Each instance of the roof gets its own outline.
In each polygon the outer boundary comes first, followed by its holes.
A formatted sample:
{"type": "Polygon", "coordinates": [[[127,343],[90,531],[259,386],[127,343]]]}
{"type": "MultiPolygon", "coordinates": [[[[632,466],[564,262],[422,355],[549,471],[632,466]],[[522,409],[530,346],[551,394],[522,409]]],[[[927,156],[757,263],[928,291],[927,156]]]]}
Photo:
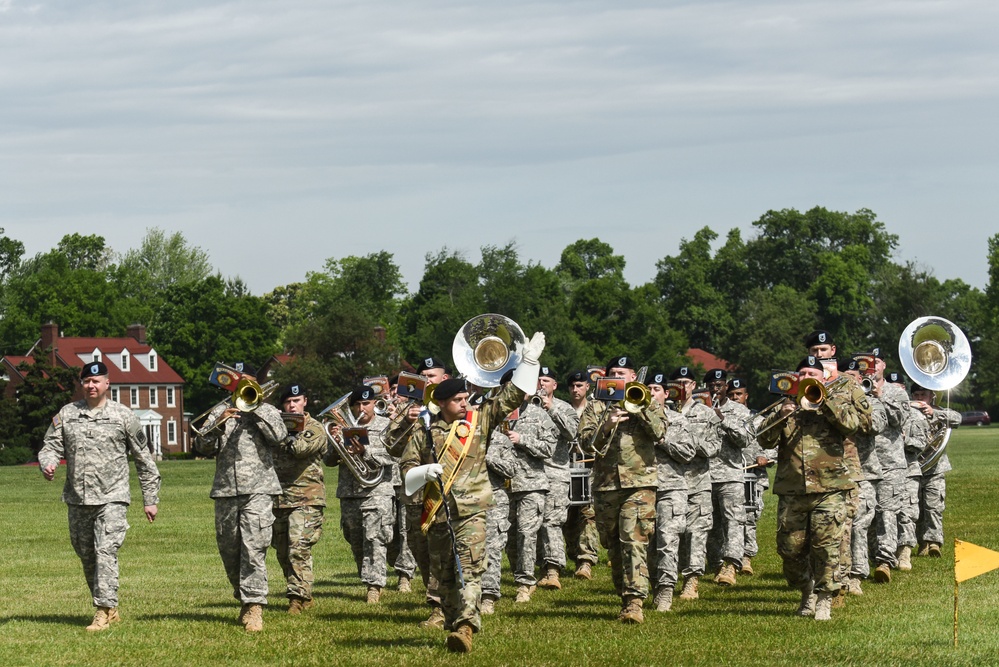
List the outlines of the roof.
{"type": "Polygon", "coordinates": [[[718,368],[722,368],[728,370],[736,370],[736,368],[726,360],[719,358],[708,352],[702,349],[696,348],[691,348],[687,350],[686,355],[690,358],[692,365],[698,365],[702,366],[704,370],[708,370],[718,368]]]}
{"type": "Polygon", "coordinates": [[[139,362],[131,363],[129,371],[122,371],[113,360],[107,359],[107,354],[120,354],[122,350],[127,349],[130,355],[148,355],[154,349],[147,344],[139,343],[136,339],[129,337],[112,338],[108,337],[59,337],[56,342],[57,356],[67,367],[82,368],[85,362],[80,360],[78,354],[88,355],[98,348],[105,356],[104,362],[109,367],[109,380],[112,385],[129,384],[184,384],[184,380],[157,353],[157,370],[152,372],[139,362]]]}

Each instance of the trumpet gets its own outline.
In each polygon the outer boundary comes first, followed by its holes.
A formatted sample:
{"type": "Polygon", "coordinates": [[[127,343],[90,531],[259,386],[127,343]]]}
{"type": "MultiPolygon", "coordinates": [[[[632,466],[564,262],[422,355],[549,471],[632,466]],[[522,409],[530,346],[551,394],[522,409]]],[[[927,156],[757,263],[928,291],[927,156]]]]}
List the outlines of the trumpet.
{"type": "Polygon", "coordinates": [[[226,421],[233,415],[225,412],[230,408],[235,407],[241,412],[251,412],[255,410],[277,389],[278,385],[274,380],[261,385],[249,376],[242,376],[239,380],[231,396],[220,402],[191,421],[191,429],[199,437],[203,438],[223,426],[226,421]],[[221,406],[225,406],[225,410],[210,424],[201,421],[221,406]],[[200,421],[202,426],[196,426],[200,421]]]}
{"type": "Polygon", "coordinates": [[[360,428],[349,408],[350,393],[347,393],[322,410],[318,416],[333,448],[341,460],[361,486],[368,488],[375,486],[382,481],[384,474],[384,467],[370,465],[362,459],[363,453],[348,445],[341,433],[337,433],[337,429],[354,428],[360,428]]]}
{"type": "Polygon", "coordinates": [[[376,415],[391,418],[394,413],[394,404],[389,400],[380,398],[375,401],[374,412],[376,415]]]}
{"type": "Polygon", "coordinates": [[[530,403],[535,406],[543,408],[548,395],[545,389],[539,388],[535,394],[531,396],[530,403]]]}

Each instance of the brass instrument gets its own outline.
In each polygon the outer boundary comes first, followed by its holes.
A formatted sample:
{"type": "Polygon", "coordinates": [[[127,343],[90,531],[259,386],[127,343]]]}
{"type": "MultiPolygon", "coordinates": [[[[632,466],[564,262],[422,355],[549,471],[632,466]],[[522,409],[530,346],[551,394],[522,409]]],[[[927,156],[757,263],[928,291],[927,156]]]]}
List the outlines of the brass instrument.
{"type": "MultiPolygon", "coordinates": [[[[650,391],[644,382],[648,367],[641,367],[637,375],[636,380],[625,384],[623,396],[617,403],[616,407],[624,410],[631,414],[637,414],[651,405],[652,400],[650,391]]],[[[618,424],[615,423],[614,428],[607,440],[607,445],[602,451],[596,452],[595,444],[601,430],[613,406],[606,400],[607,405],[599,421],[589,444],[589,449],[595,451],[597,457],[605,456],[616,433],[618,424]]]]}
{"type": "Polygon", "coordinates": [[[507,371],[516,367],[522,359],[526,337],[520,326],[513,320],[503,315],[488,313],[471,318],[456,333],[452,347],[452,355],[456,369],[469,382],[479,387],[485,388],[499,386],[501,378],[507,371]]]}
{"type": "Polygon", "coordinates": [[[539,388],[535,394],[531,396],[530,403],[538,407],[544,408],[544,404],[548,396],[547,391],[543,388],[539,388]]]}
{"type": "MultiPolygon", "coordinates": [[[[764,433],[777,426],[781,425],[790,417],[801,411],[818,411],[826,399],[829,390],[838,383],[842,384],[849,380],[845,375],[827,385],[815,378],[804,378],[798,384],[798,390],[794,400],[798,405],[794,410],[772,422],[761,430],[756,431],[751,420],[747,422],[746,427],[752,437],[757,438],[764,433]]],[[[782,407],[787,397],[783,397],[769,406],[753,417],[758,421],[762,415],[764,421],[771,416],[764,413],[772,411],[776,414],[782,407]]]]}
{"type": "Polygon", "coordinates": [[[336,427],[342,429],[360,427],[349,408],[350,392],[339,398],[318,414],[317,418],[321,420],[331,446],[336,452],[341,462],[345,465],[361,486],[368,488],[375,486],[382,481],[384,474],[384,466],[373,466],[364,461],[362,452],[357,452],[347,444],[341,434],[336,433],[336,427]]]}
{"type": "Polygon", "coordinates": [[[247,375],[239,379],[231,396],[220,402],[191,421],[191,429],[199,437],[204,437],[223,426],[232,415],[226,416],[226,410],[234,406],[241,412],[251,412],[257,409],[278,387],[277,381],[270,381],[262,385],[247,375]],[[223,412],[210,424],[202,423],[200,427],[195,425],[221,406],[225,406],[223,412]]]}

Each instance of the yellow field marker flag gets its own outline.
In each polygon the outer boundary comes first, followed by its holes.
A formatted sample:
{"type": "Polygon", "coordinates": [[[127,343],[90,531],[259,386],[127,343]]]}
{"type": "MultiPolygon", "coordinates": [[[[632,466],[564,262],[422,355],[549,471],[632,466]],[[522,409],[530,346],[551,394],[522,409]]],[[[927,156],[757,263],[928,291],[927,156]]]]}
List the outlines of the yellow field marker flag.
{"type": "Polygon", "coordinates": [[[959,540],[955,540],[955,582],[962,582],[990,571],[999,568],[999,552],[988,549],[959,540]]]}

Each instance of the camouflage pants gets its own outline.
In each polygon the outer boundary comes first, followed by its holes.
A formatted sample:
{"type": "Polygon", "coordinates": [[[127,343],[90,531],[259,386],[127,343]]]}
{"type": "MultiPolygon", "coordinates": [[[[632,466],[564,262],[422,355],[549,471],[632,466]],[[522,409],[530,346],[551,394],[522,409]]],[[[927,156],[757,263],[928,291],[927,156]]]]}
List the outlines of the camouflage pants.
{"type": "Polygon", "coordinates": [[[710,490],[688,493],[686,524],[685,532],[681,540],[681,551],[680,562],[683,567],[682,572],[684,578],[692,576],[702,576],[706,568],[707,538],[713,524],[712,494],[710,490]]]}
{"type": "Polygon", "coordinates": [[[655,529],[656,509],[656,490],[651,488],[638,488],[596,492],[594,508],[601,542],[607,550],[612,564],[612,577],[617,593],[622,596],[637,596],[644,599],[649,595],[649,572],[647,562],[647,549],[649,540],[655,529]]]}
{"type": "Polygon", "coordinates": [[[709,562],[715,567],[720,567],[723,561],[733,563],[740,569],[744,552],[745,512],[745,491],[744,482],[738,482],[721,482],[712,484],[712,526],[708,538],[707,550],[709,562]]]}
{"type": "Polygon", "coordinates": [[[567,550],[567,556],[579,564],[587,562],[593,565],[598,562],[599,534],[596,528],[594,507],[592,503],[587,505],[570,506],[568,510],[568,517],[563,529],[567,550]]]}
{"type": "Polygon", "coordinates": [[[893,568],[897,566],[897,559],[898,539],[900,532],[900,523],[904,522],[903,515],[904,502],[906,497],[904,478],[887,476],[876,483],[876,491],[877,503],[875,521],[875,545],[873,549],[873,559],[876,564],[886,563],[893,568]]]}
{"type": "Polygon", "coordinates": [[[799,589],[814,581],[816,592],[836,592],[841,587],[838,578],[839,557],[844,523],[848,512],[846,490],[832,492],[779,497],[777,524],[777,550],[782,559],[785,578],[790,586],[799,589]]]}
{"type": "Polygon", "coordinates": [[[510,515],[510,503],[506,491],[494,491],[495,506],[486,510],[486,567],[481,579],[482,594],[497,599],[501,598],[500,587],[503,551],[507,545],[509,532],[511,527],[510,515]]]}
{"type": "Polygon", "coordinates": [[[658,491],[656,495],[656,518],[654,538],[649,552],[649,568],[653,573],[654,588],[675,586],[678,580],[679,566],[679,552],[680,540],[685,528],[687,509],[687,493],[685,489],[658,491]]]}
{"type": "Polygon", "coordinates": [[[850,574],[852,566],[852,544],[853,524],[859,510],[860,498],[859,486],[848,491],[846,499],[847,507],[847,513],[843,528],[840,546],[839,568],[837,574],[837,581],[844,582],[850,574]]]}
{"type": "Polygon", "coordinates": [[[858,509],[852,523],[851,552],[851,561],[849,574],[854,577],[863,579],[868,577],[870,573],[869,554],[870,529],[874,521],[877,502],[875,485],[870,481],[859,481],[858,486],[858,509]]]}
{"type": "Polygon", "coordinates": [[[934,474],[920,478],[920,484],[919,495],[920,499],[919,540],[922,544],[930,543],[943,544],[943,514],[945,507],[946,489],[945,478],[944,474],[934,474]]]}
{"type": "Polygon", "coordinates": [[[341,527],[345,538],[351,548],[361,581],[368,586],[385,587],[387,578],[387,545],[391,542],[395,523],[393,496],[370,496],[365,498],[341,498],[341,527]]]}
{"type": "Polygon", "coordinates": [[[569,481],[564,482],[550,480],[550,488],[545,500],[544,516],[543,521],[539,534],[540,558],[545,566],[551,565],[561,569],[566,566],[566,546],[563,531],[563,527],[568,517],[569,504],[569,481]]]}
{"type": "Polygon", "coordinates": [[[899,546],[917,547],[916,532],[920,509],[919,500],[921,477],[907,477],[905,481],[905,497],[903,501],[903,509],[899,521],[899,546]]]}
{"type": "Polygon", "coordinates": [[[423,508],[422,504],[406,504],[406,520],[407,542],[420,571],[423,582],[426,588],[426,602],[432,606],[440,606],[440,597],[438,591],[439,573],[434,569],[436,561],[430,556],[428,536],[421,531],[421,524],[423,508]]]}
{"type": "Polygon", "coordinates": [[[458,578],[452,547],[452,540],[446,523],[436,522],[428,532],[429,549],[433,563],[431,567],[440,573],[438,588],[441,604],[445,617],[445,626],[453,630],[463,623],[469,624],[477,633],[481,628],[480,608],[481,596],[481,579],[486,567],[486,512],[479,512],[470,516],[458,517],[452,504],[452,523],[455,535],[455,543],[460,561],[464,584],[462,588],[458,578]]]}
{"type": "Polygon", "coordinates": [[[94,607],[118,607],[119,571],[117,553],[122,545],[129,526],[126,519],[127,505],[123,503],[109,503],[101,505],[68,505],[68,516],[70,541],[81,562],[94,607]]]}
{"type": "Polygon", "coordinates": [[[747,558],[753,558],[758,554],[759,550],[757,538],[757,525],[762,515],[764,507],[764,494],[765,488],[759,485],[751,486],[744,481],[744,490],[748,494],[752,488],[752,496],[753,504],[751,508],[747,505],[745,509],[746,522],[744,526],[744,544],[743,555],[747,558]]]}
{"type": "Polygon", "coordinates": [[[266,552],[271,542],[273,524],[275,520],[273,509],[273,497],[266,494],[249,494],[215,499],[215,526],[218,549],[235,598],[245,604],[267,604],[268,585],[266,563],[266,552]]]}
{"type": "Polygon", "coordinates": [[[538,537],[544,517],[545,501],[546,492],[540,491],[510,493],[511,511],[515,517],[515,548],[516,558],[512,566],[515,584],[531,586],[536,584],[535,568],[536,564],[538,537]]]}
{"type": "Polygon", "coordinates": [[[312,549],[321,537],[322,532],[324,507],[320,506],[300,506],[302,507],[274,508],[275,521],[273,526],[271,544],[275,551],[287,583],[287,596],[308,600],[312,600],[312,588],[314,580],[312,549]]]}
{"type": "Polygon", "coordinates": [[[396,519],[392,541],[388,547],[388,557],[397,575],[414,579],[417,564],[414,556],[408,545],[407,524],[407,512],[398,492],[393,502],[396,519]]]}

